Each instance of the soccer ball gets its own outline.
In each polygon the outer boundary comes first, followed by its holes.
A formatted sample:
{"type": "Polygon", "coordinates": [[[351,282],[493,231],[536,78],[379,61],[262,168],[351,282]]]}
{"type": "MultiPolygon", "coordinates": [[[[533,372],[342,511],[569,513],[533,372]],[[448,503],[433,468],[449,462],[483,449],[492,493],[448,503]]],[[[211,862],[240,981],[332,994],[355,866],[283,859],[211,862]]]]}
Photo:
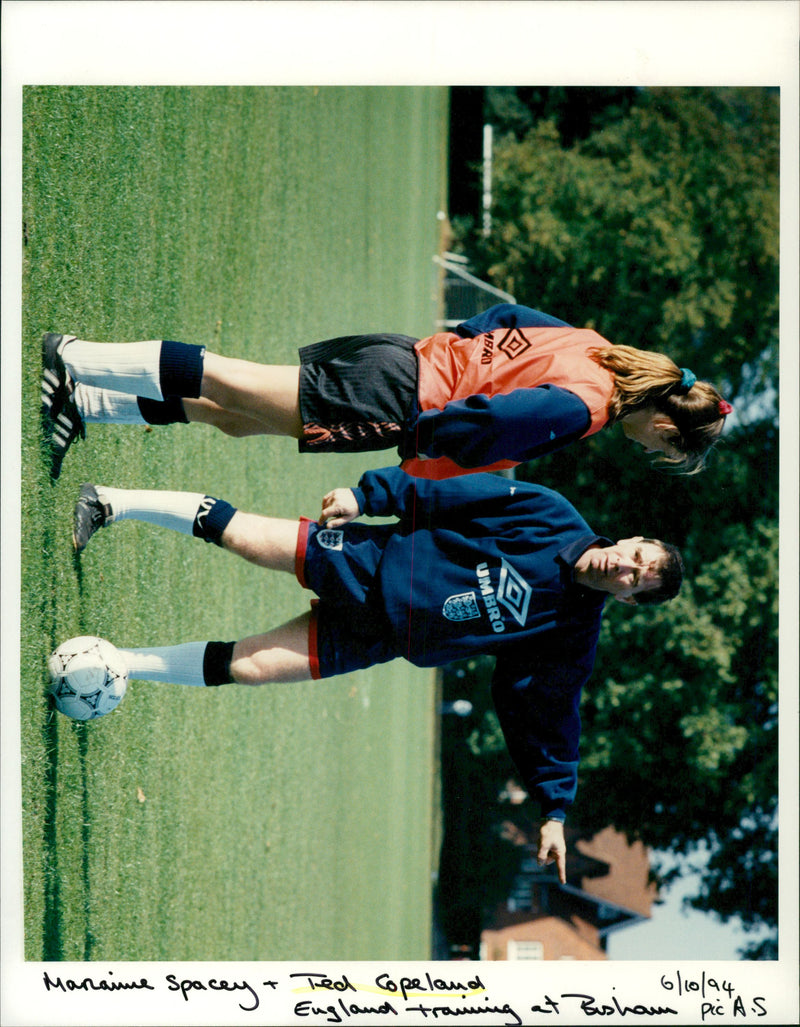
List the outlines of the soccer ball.
{"type": "Polygon", "coordinates": [[[87,720],[103,716],[116,708],[124,697],[127,686],[127,669],[124,659],[115,646],[106,640],[95,636],[79,636],[62,643],[48,659],[48,669],[50,677],[50,691],[60,712],[74,719],[87,720]]]}

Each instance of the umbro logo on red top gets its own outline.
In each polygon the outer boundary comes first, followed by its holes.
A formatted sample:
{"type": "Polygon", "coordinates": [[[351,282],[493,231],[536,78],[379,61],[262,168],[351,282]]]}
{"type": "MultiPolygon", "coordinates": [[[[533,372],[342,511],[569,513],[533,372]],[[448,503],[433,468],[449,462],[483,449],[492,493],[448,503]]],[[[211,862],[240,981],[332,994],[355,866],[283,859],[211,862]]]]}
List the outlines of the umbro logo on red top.
{"type": "Polygon", "coordinates": [[[481,360],[482,365],[492,363],[493,352],[496,344],[496,348],[512,360],[530,348],[532,344],[518,329],[510,329],[504,332],[496,331],[489,333],[485,336],[481,360]]]}

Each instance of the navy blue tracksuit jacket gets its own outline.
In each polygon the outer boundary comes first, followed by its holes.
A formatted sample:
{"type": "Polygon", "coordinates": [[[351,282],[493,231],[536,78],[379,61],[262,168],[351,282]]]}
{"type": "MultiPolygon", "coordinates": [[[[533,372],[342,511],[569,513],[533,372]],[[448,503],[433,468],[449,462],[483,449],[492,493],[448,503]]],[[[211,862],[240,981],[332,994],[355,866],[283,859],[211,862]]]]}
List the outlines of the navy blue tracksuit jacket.
{"type": "Polygon", "coordinates": [[[480,653],[497,657],[492,688],[493,701],[511,755],[530,794],[540,801],[543,814],[561,819],[576,793],[581,691],[592,670],[606,593],[576,586],[572,570],[578,557],[592,544],[609,545],[609,539],[596,535],[567,500],[549,488],[489,474],[477,474],[437,481],[412,478],[397,467],[364,473],[355,492],[361,511],[370,516],[397,516],[400,522],[386,544],[378,568],[379,587],[386,616],[394,632],[397,652],[417,666],[435,666],[480,653]]]}

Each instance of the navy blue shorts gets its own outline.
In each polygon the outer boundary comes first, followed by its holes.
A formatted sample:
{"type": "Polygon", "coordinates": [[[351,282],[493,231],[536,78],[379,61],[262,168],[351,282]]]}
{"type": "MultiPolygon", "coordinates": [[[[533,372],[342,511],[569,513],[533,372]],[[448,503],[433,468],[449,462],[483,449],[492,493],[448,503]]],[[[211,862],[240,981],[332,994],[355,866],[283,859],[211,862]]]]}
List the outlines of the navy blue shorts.
{"type": "Polygon", "coordinates": [[[303,426],[303,436],[299,443],[300,452],[360,452],[399,447],[403,442],[409,420],[416,404],[418,375],[417,359],[414,347],[417,339],[401,335],[376,334],[335,338],[300,349],[299,403],[303,426]]]}
{"type": "Polygon", "coordinates": [[[316,593],[319,599],[312,604],[312,619],[309,643],[309,654],[313,678],[318,679],[346,673],[389,661],[398,656],[391,626],[385,614],[375,581],[384,546],[395,529],[393,525],[367,525],[351,523],[340,529],[328,529],[303,518],[298,535],[295,569],[300,584],[316,593]]]}

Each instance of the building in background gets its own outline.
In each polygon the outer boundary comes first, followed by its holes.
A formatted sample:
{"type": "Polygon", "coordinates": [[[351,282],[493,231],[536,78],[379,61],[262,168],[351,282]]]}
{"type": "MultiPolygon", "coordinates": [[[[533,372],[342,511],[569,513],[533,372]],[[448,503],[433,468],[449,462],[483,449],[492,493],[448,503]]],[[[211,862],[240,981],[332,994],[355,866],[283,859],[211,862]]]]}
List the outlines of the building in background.
{"type": "Polygon", "coordinates": [[[581,838],[577,829],[568,828],[567,885],[561,885],[552,867],[539,867],[537,860],[537,829],[525,830],[509,819],[501,824],[502,838],[524,848],[524,855],[505,899],[486,912],[480,943],[480,958],[485,960],[556,959],[602,960],[607,958],[607,941],[610,934],[650,918],[652,906],[658,897],[655,884],[650,880],[650,862],[648,852],[641,842],[629,843],[623,834],[609,826],[589,839],[581,838]]]}

